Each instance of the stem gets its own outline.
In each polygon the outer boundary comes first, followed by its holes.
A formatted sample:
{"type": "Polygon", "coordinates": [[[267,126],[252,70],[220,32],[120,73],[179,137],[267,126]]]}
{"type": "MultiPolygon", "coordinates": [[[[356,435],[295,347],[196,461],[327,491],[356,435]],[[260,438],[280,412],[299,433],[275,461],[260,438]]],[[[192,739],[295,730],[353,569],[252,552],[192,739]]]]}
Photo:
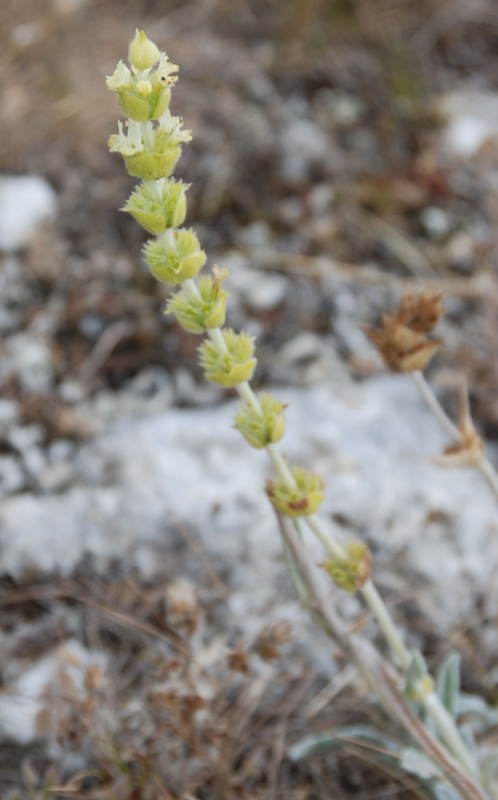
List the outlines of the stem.
{"type": "Polygon", "coordinates": [[[308,606],[322,618],[331,636],[358,667],[366,681],[376,693],[384,706],[414,739],[434,763],[442,769],[450,782],[466,800],[486,800],[486,795],[476,781],[476,766],[451,717],[441,703],[433,691],[425,698],[424,705],[436,724],[441,736],[454,754],[469,773],[468,775],[432,735],[416,715],[399,688],[399,674],[394,672],[370,643],[357,635],[352,636],[330,603],[319,581],[305,549],[299,539],[293,532],[287,519],[277,514],[278,521],[282,537],[291,551],[298,569],[307,586],[312,605],[308,606]]]}
{"type": "Polygon", "coordinates": [[[434,415],[441,426],[452,439],[457,443],[461,443],[463,438],[458,428],[446,413],[442,407],[428,382],[422,372],[418,371],[410,373],[422,396],[427,405],[434,415]]]}
{"type": "Polygon", "coordinates": [[[494,467],[486,456],[480,463],[478,468],[485,478],[495,495],[498,497],[498,475],[494,467]]]}
{"type": "MultiPolygon", "coordinates": [[[[372,581],[368,580],[361,590],[364,599],[385,636],[401,668],[405,672],[411,664],[412,656],[402,639],[397,629],[390,613],[372,581]]],[[[454,754],[471,773],[475,775],[476,767],[473,758],[460,735],[455,723],[440,702],[436,694],[432,690],[423,701],[427,711],[434,721],[443,739],[454,754]]],[[[310,515],[303,520],[336,560],[344,560],[348,557],[346,552],[339,542],[323,527],[318,515],[310,515]]],[[[421,373],[413,373],[414,378],[423,393],[426,400],[446,430],[455,438],[461,439],[460,433],[441,407],[421,373]]],[[[285,459],[276,444],[269,444],[266,449],[276,472],[289,488],[295,488],[296,483],[285,459]]],[[[258,413],[262,414],[261,406],[248,382],[242,382],[235,387],[243,400],[254,408],[258,413]]],[[[227,353],[227,348],[221,328],[214,328],[207,331],[209,338],[220,353],[227,353]]],[[[192,296],[198,296],[199,292],[194,280],[185,280],[181,286],[192,296]]]]}
{"type": "Polygon", "coordinates": [[[333,556],[336,560],[343,561],[347,560],[347,554],[344,549],[329,532],[324,529],[318,516],[316,514],[305,517],[305,520],[309,527],[326,548],[333,556]]]}
{"type": "Polygon", "coordinates": [[[228,349],[224,338],[220,328],[212,328],[208,330],[208,335],[212,342],[218,350],[220,352],[223,354],[228,354],[228,349]]]}
{"type": "Polygon", "coordinates": [[[247,381],[237,385],[236,388],[241,398],[249,405],[262,417],[263,413],[260,404],[249,383],[247,381]]]}
{"type": "Polygon", "coordinates": [[[294,489],[296,486],[295,480],[287,464],[278,447],[274,444],[268,444],[266,449],[272,462],[276,472],[280,475],[282,479],[290,489],[294,489]]]}
{"type": "Polygon", "coordinates": [[[406,647],[396,627],[389,611],[371,579],[369,579],[361,589],[362,595],[370,608],[376,619],[400,665],[404,672],[407,670],[412,660],[412,656],[410,652],[406,647]]]}
{"type": "MultiPolygon", "coordinates": [[[[441,426],[455,443],[461,443],[463,439],[461,432],[446,413],[437,398],[422,372],[416,371],[411,373],[412,377],[429,409],[430,409],[441,426]]],[[[477,467],[485,478],[494,494],[498,499],[498,475],[494,467],[486,456],[477,467]]]]}
{"type": "Polygon", "coordinates": [[[455,755],[468,771],[472,775],[476,776],[478,771],[475,759],[462,738],[453,718],[441,701],[436,693],[432,690],[422,701],[425,708],[436,725],[438,731],[442,739],[450,750],[455,755]]]}

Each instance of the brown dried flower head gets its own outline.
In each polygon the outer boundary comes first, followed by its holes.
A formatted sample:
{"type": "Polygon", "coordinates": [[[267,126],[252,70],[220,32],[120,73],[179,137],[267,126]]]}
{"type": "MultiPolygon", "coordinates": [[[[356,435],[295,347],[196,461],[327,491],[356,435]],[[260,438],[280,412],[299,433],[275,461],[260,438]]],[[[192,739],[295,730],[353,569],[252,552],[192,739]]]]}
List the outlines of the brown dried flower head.
{"type": "Polygon", "coordinates": [[[277,659],[281,657],[280,646],[292,640],[292,635],[290,627],[286,622],[278,622],[271,626],[265,628],[259,635],[255,643],[254,648],[260,658],[264,661],[268,661],[277,659]]]}
{"type": "Polygon", "coordinates": [[[245,674],[249,674],[249,664],[248,655],[239,643],[235,648],[228,653],[228,666],[230,670],[245,674]]]}
{"type": "Polygon", "coordinates": [[[382,329],[363,328],[366,334],[378,350],[388,368],[395,373],[424,370],[443,342],[440,340],[430,340],[426,337],[434,328],[444,312],[440,294],[424,293],[417,295],[404,295],[401,300],[398,311],[387,313],[382,317],[382,329]]]}

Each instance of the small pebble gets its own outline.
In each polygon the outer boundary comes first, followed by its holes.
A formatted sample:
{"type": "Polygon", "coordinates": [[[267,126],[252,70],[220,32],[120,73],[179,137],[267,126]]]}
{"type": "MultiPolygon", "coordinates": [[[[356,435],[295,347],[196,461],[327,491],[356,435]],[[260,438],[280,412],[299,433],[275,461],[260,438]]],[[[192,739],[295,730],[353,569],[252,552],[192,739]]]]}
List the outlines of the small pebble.
{"type": "Polygon", "coordinates": [[[2,176],[0,180],[0,250],[4,252],[22,251],[41,224],[54,221],[57,209],[57,196],[54,190],[46,180],[39,176],[2,176]]]}

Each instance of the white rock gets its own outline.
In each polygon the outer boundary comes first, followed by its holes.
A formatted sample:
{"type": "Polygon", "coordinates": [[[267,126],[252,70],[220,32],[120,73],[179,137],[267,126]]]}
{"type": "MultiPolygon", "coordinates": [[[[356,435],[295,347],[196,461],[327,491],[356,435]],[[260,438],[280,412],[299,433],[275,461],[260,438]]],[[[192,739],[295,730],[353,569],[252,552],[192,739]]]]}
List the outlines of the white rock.
{"type": "Polygon", "coordinates": [[[23,453],[34,446],[40,444],[44,439],[45,433],[43,427],[38,424],[31,424],[33,425],[17,426],[10,431],[7,438],[10,445],[20,452],[23,453]]]}
{"type": "Polygon", "coordinates": [[[453,266],[463,270],[471,270],[474,262],[475,254],[475,240],[470,234],[464,231],[458,231],[449,240],[445,249],[447,260],[453,266]]]}
{"type": "Polygon", "coordinates": [[[443,139],[443,146],[445,151],[462,158],[473,157],[487,140],[494,139],[498,136],[498,99],[496,94],[483,92],[470,89],[446,94],[438,98],[435,107],[446,119],[446,128],[443,139]]]}
{"type": "Polygon", "coordinates": [[[254,270],[252,283],[248,286],[246,295],[248,304],[253,310],[260,311],[266,311],[271,310],[281,305],[289,288],[288,280],[284,276],[276,274],[268,274],[261,271],[254,270]]]}
{"type": "Polygon", "coordinates": [[[6,399],[0,399],[0,430],[4,432],[19,419],[19,409],[17,404],[15,401],[6,399]]]}
{"type": "Polygon", "coordinates": [[[25,486],[25,477],[22,469],[17,459],[10,455],[0,456],[0,491],[7,494],[17,492],[25,486]]]}
{"type": "Polygon", "coordinates": [[[283,345],[278,356],[286,363],[293,364],[308,360],[315,359],[319,356],[321,349],[321,345],[320,338],[315,334],[311,332],[301,332],[295,336],[283,345]]]}
{"type": "Polygon", "coordinates": [[[443,238],[447,235],[451,228],[451,221],[448,215],[443,209],[432,206],[427,207],[421,212],[420,217],[422,224],[430,237],[436,240],[443,238]]]}
{"type": "Polygon", "coordinates": [[[57,196],[50,184],[40,176],[1,176],[0,181],[0,250],[7,252],[19,251],[25,247],[36,230],[41,224],[53,221],[57,210],[57,196]]]}
{"type": "MultiPolygon", "coordinates": [[[[21,662],[12,662],[7,670],[5,675],[8,691],[0,696],[0,730],[6,735],[22,744],[26,745],[46,734],[46,730],[39,727],[40,715],[44,712],[55,715],[65,699],[61,688],[70,682],[73,703],[84,699],[86,692],[84,683],[86,671],[89,667],[99,667],[103,676],[106,665],[106,658],[102,651],[96,652],[86,650],[77,640],[68,640],[43,657],[37,660],[33,666],[23,670],[21,662]]],[[[56,715],[53,722],[53,731],[57,729],[56,715]]]]}
{"type": "Polygon", "coordinates": [[[319,163],[323,166],[330,165],[332,159],[336,160],[337,156],[336,150],[327,134],[317,125],[310,120],[300,119],[294,119],[281,131],[281,173],[284,179],[294,184],[300,184],[306,179],[311,168],[319,163]]]}
{"type": "MultiPolygon", "coordinates": [[[[169,409],[166,413],[139,420],[123,420],[95,442],[83,445],[72,463],[81,483],[56,496],[23,495],[5,500],[0,511],[0,541],[3,569],[16,575],[29,565],[45,571],[59,569],[68,575],[87,552],[93,556],[96,571],[105,571],[110,561],[118,557],[131,565],[140,561],[151,574],[176,552],[175,528],[186,525],[200,537],[214,564],[231,571],[231,582],[243,597],[240,625],[246,615],[266,614],[279,607],[284,569],[273,515],[262,490],[269,469],[264,453],[250,449],[230,425],[235,407],[231,403],[221,408],[196,410],[169,409]]],[[[464,615],[474,610],[478,597],[490,597],[498,563],[498,526],[496,502],[476,471],[447,470],[430,462],[446,442],[409,380],[389,375],[359,384],[319,386],[308,390],[283,390],[277,393],[291,406],[287,409],[288,431],[282,449],[293,460],[321,471],[328,491],[323,516],[338,514],[345,523],[338,532],[339,537],[362,534],[375,548],[375,571],[381,582],[401,590],[426,582],[427,589],[416,594],[419,605],[443,629],[447,630],[464,615]]],[[[314,544],[314,557],[320,558],[320,548],[314,544]]]]}
{"type": "Polygon", "coordinates": [[[53,372],[51,354],[48,344],[41,338],[36,338],[31,332],[25,331],[9,337],[5,342],[6,362],[4,369],[9,373],[17,376],[23,389],[28,392],[34,392],[47,393],[51,387],[53,378],[53,372]]]}

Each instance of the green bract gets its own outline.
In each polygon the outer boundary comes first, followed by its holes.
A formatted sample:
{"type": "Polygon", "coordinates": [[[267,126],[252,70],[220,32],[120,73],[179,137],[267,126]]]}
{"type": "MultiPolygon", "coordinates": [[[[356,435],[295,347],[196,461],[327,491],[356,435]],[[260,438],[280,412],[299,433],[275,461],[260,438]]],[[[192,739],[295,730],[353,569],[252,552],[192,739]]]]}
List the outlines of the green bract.
{"type": "Polygon", "coordinates": [[[206,341],[199,348],[201,364],[206,372],[206,377],[210,380],[228,388],[251,379],[258,360],[253,357],[254,351],[254,337],[244,332],[237,334],[231,329],[224,329],[222,333],[226,349],[226,353],[221,353],[210,340],[206,341]]]}
{"type": "Polygon", "coordinates": [[[262,393],[258,398],[261,409],[261,415],[253,406],[248,403],[243,404],[237,411],[234,427],[239,430],[249,443],[254,447],[260,449],[277,442],[283,437],[285,430],[285,422],[283,413],[284,405],[270,394],[262,393]]]}
{"type": "Polygon", "coordinates": [[[146,181],[158,180],[170,176],[180,156],[180,148],[177,147],[164,154],[150,153],[146,153],[138,155],[125,159],[127,172],[132,176],[141,178],[146,181]]]}
{"type": "Polygon", "coordinates": [[[301,467],[292,467],[292,475],[296,485],[291,487],[284,480],[268,481],[266,489],[267,493],[275,507],[288,517],[295,518],[303,516],[308,516],[315,513],[323,501],[324,497],[324,489],[323,482],[320,476],[301,467]]]}
{"type": "Polygon", "coordinates": [[[181,326],[188,331],[200,334],[209,329],[221,327],[225,321],[225,311],[226,301],[230,294],[221,288],[221,281],[216,277],[204,276],[197,283],[198,296],[185,288],[172,297],[168,303],[165,313],[169,314],[173,313],[181,326]]]}
{"type": "Polygon", "coordinates": [[[175,285],[185,280],[195,277],[206,261],[206,255],[200,248],[199,242],[194,231],[183,229],[176,231],[168,229],[156,239],[149,241],[144,248],[144,255],[151,271],[158,279],[167,284],[175,285]]]}
{"type": "Polygon", "coordinates": [[[167,110],[170,98],[170,93],[168,89],[159,88],[155,90],[152,89],[152,84],[148,82],[141,82],[142,86],[137,85],[134,91],[121,89],[116,90],[119,104],[124,114],[130,118],[140,122],[144,122],[148,120],[157,119],[167,110]],[[150,87],[150,91],[146,90],[150,87]]]}
{"type": "Polygon", "coordinates": [[[184,222],[186,214],[186,200],[185,193],[187,186],[181,181],[161,179],[154,183],[142,182],[138,188],[132,193],[122,210],[132,214],[135,218],[148,232],[157,235],[163,232],[168,228],[177,228],[184,222]]]}

